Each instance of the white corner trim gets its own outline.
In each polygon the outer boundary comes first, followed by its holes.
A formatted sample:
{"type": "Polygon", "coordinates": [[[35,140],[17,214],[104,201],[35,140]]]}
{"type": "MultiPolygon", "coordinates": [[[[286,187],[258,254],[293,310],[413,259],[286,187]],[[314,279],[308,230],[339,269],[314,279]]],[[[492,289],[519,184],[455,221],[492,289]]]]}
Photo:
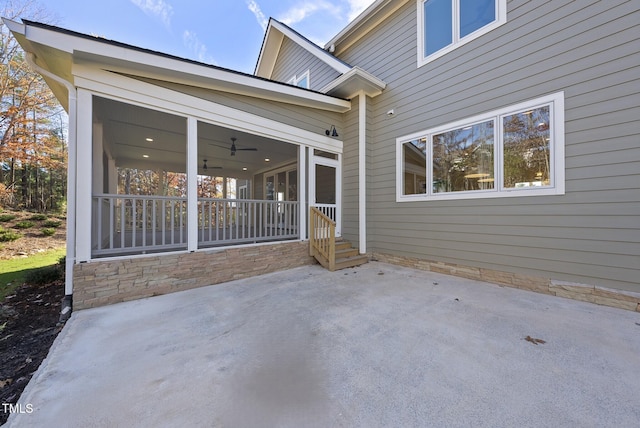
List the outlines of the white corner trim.
{"type": "Polygon", "coordinates": [[[366,192],[367,188],[366,173],[366,125],[367,117],[366,113],[367,103],[365,92],[360,90],[359,97],[359,128],[358,132],[359,144],[358,154],[359,176],[359,248],[360,254],[366,254],[367,250],[367,229],[366,225],[367,219],[367,205],[366,192]]]}

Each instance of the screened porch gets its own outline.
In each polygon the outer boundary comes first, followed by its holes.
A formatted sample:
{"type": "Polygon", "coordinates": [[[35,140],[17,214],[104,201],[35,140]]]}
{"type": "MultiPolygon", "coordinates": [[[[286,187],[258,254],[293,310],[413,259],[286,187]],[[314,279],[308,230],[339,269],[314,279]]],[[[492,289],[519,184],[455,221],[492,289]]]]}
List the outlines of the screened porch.
{"type": "Polygon", "coordinates": [[[302,239],[306,239],[307,206],[316,206],[334,219],[338,217],[339,184],[338,155],[253,134],[202,121],[190,121],[181,116],[93,96],[94,107],[91,224],[91,258],[97,258],[177,251],[187,251],[227,246],[302,239]]]}

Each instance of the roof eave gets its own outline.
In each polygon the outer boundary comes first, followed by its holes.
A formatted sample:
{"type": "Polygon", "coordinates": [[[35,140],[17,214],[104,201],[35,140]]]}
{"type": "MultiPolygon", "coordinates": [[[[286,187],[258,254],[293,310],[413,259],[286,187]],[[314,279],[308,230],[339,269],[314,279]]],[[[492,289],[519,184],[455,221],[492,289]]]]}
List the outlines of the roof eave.
{"type": "Polygon", "coordinates": [[[324,45],[326,50],[333,46],[335,50],[333,55],[338,55],[343,52],[354,43],[382,22],[390,15],[405,4],[410,0],[377,0],[353,20],[342,30],[328,42],[324,45]]]}
{"type": "Polygon", "coordinates": [[[361,92],[370,97],[375,97],[381,94],[386,87],[386,83],[362,69],[355,66],[352,70],[342,75],[326,86],[322,88],[321,92],[347,99],[353,98],[361,92]]]}
{"type": "Polygon", "coordinates": [[[315,44],[286,25],[272,18],[271,17],[266,32],[265,37],[256,68],[255,75],[266,78],[271,78],[275,64],[283,39],[285,36],[336,71],[341,74],[348,72],[352,67],[337,58],[325,50],[315,44]]]}
{"type": "MultiPolygon", "coordinates": [[[[102,67],[108,70],[110,66],[120,71],[126,68],[142,73],[149,77],[153,75],[166,77],[178,77],[186,84],[192,84],[255,97],[339,112],[348,111],[351,107],[350,101],[321,93],[307,90],[247,74],[176,57],[85,35],[41,24],[32,25],[28,22],[21,24],[12,21],[8,26],[22,41],[21,46],[26,50],[34,50],[35,45],[47,46],[63,53],[69,53],[68,62],[89,57],[100,58],[102,67]]],[[[40,60],[41,65],[47,69],[48,59],[41,56],[48,54],[42,51],[33,52],[40,60]]],[[[61,76],[67,80],[69,76],[61,76]]]]}

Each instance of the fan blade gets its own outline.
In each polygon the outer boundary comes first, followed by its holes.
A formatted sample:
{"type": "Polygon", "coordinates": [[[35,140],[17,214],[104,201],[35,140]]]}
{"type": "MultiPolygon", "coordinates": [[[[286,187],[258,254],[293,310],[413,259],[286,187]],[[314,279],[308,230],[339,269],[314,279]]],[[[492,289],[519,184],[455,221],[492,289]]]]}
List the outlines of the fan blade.
{"type": "Polygon", "coordinates": [[[234,150],[241,151],[258,151],[258,149],[256,148],[237,148],[234,150]]]}

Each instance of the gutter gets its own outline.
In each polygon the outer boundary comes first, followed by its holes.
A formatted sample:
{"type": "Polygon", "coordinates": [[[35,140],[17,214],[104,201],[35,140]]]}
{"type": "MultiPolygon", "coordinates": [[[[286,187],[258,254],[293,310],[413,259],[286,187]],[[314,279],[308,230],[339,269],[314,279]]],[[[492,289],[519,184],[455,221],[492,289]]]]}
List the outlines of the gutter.
{"type": "Polygon", "coordinates": [[[75,250],[76,228],[76,181],[77,169],[76,152],[77,142],[76,129],[77,119],[76,115],[77,109],[77,90],[73,84],[36,64],[36,56],[31,52],[27,52],[25,57],[27,62],[31,68],[40,74],[49,78],[67,87],[69,100],[68,109],[69,124],[68,145],[67,199],[67,219],[65,281],[65,297],[63,298],[60,318],[60,322],[66,321],[70,316],[72,308],[73,280],[73,269],[76,257],[75,250]]]}

